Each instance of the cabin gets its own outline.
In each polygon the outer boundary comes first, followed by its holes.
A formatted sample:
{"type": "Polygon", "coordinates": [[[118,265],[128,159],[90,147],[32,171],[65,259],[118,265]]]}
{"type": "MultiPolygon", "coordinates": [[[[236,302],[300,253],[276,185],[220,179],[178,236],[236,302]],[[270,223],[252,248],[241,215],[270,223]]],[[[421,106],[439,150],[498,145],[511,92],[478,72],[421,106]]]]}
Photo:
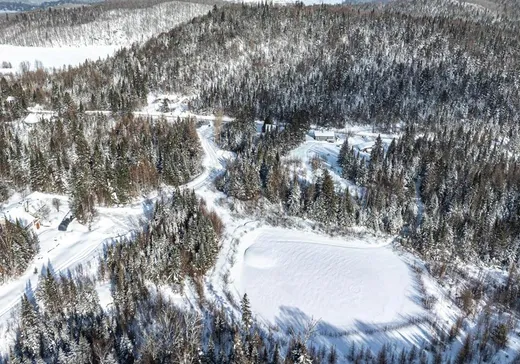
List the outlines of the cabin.
{"type": "Polygon", "coordinates": [[[315,140],[320,141],[334,142],[336,141],[335,134],[333,131],[314,131],[314,136],[315,140]]]}

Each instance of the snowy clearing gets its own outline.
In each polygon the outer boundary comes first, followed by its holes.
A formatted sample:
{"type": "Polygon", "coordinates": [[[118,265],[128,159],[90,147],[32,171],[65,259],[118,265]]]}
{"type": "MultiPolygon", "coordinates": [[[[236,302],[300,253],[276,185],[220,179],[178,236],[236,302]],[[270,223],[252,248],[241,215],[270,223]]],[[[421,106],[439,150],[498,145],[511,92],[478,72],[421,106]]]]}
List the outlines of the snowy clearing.
{"type": "Polygon", "coordinates": [[[47,69],[58,68],[65,66],[76,66],[88,60],[94,61],[112,55],[120,47],[114,46],[98,46],[66,47],[53,48],[45,47],[30,47],[7,45],[0,45],[0,64],[5,61],[11,63],[13,68],[0,68],[0,73],[15,73],[20,71],[20,64],[28,61],[29,69],[33,70],[37,68],[36,62],[41,62],[41,66],[47,69]]]}
{"type": "Polygon", "coordinates": [[[305,328],[311,319],[319,320],[318,329],[327,333],[340,332],[363,325],[379,325],[400,322],[424,313],[415,284],[413,273],[404,261],[389,246],[390,241],[373,238],[333,238],[311,233],[285,229],[264,227],[253,231],[242,237],[237,256],[237,262],[231,272],[231,278],[240,295],[247,293],[250,298],[253,311],[262,319],[271,324],[276,324],[283,328],[305,328]]]}
{"type": "MultiPolygon", "coordinates": [[[[312,160],[318,158],[320,161],[320,166],[326,168],[329,172],[335,183],[337,188],[344,189],[348,189],[353,196],[362,194],[361,188],[350,181],[341,177],[342,173],[342,169],[337,162],[339,151],[344,141],[348,136],[348,143],[353,148],[356,155],[360,155],[366,158],[370,157],[370,149],[374,144],[376,139],[379,134],[367,132],[363,129],[349,130],[351,129],[343,129],[336,131],[337,140],[334,143],[325,141],[317,141],[311,136],[314,132],[311,130],[307,136],[305,141],[298,147],[292,150],[285,159],[287,161],[301,161],[293,170],[299,177],[311,182],[320,172],[314,169],[312,160]]],[[[381,135],[384,149],[386,150],[394,138],[398,138],[398,135],[381,135]]]]}

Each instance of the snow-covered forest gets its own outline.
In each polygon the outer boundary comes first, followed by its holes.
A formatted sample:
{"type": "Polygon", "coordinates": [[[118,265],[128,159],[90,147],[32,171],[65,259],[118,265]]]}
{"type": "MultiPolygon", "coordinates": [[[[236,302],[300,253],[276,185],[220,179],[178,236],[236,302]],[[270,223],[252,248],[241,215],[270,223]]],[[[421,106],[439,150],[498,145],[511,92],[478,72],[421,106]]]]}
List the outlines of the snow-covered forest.
{"type": "Polygon", "coordinates": [[[21,46],[55,47],[64,46],[106,46],[127,46],[135,42],[142,42],[153,36],[169,30],[176,25],[208,12],[212,8],[203,1],[192,2],[188,1],[181,2],[156,0],[152,1],[131,0],[133,1],[112,1],[69,8],[51,8],[17,14],[9,14],[3,15],[0,21],[0,44],[7,44],[21,46]]]}
{"type": "Polygon", "coordinates": [[[0,42],[24,46],[103,45],[127,46],[106,59],[56,70],[26,67],[0,78],[0,296],[0,336],[0,362],[99,363],[473,363],[520,363],[520,188],[520,6],[515,0],[399,0],[382,4],[317,5],[291,4],[209,4],[161,1],[112,1],[94,5],[5,15],[0,22],[0,42]]]}
{"type": "MultiPolygon", "coordinates": [[[[500,123],[518,119],[518,54],[518,36],[513,23],[486,20],[464,21],[441,16],[419,17],[403,12],[378,10],[366,11],[353,7],[305,7],[237,6],[214,10],[209,14],[150,40],[140,47],[135,46],[121,51],[109,62],[89,63],[79,68],[49,77],[56,86],[83,101],[84,107],[128,111],[143,105],[147,96],[141,92],[143,82],[151,90],[199,95],[191,106],[197,110],[221,110],[227,114],[235,115],[245,109],[258,119],[268,117],[288,121],[293,113],[305,108],[313,122],[325,125],[343,125],[345,121],[375,125],[388,130],[401,123],[431,123],[432,120],[489,119],[500,123]],[[94,94],[96,103],[89,104],[94,94]]],[[[23,89],[40,89],[45,102],[50,102],[48,78],[32,79],[28,76],[19,80],[23,89]]]]}

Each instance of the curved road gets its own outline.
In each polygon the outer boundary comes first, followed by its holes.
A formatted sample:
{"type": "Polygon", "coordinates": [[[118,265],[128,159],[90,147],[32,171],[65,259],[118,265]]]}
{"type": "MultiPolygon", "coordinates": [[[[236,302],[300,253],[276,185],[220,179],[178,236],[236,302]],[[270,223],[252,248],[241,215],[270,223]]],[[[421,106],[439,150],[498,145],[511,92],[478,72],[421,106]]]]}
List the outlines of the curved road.
{"type": "MultiPolygon", "coordinates": [[[[117,233],[109,232],[97,233],[97,232],[68,234],[63,232],[57,232],[57,226],[40,232],[40,236],[46,234],[46,242],[54,239],[56,243],[49,249],[49,244],[45,244],[45,251],[41,251],[33,260],[26,272],[21,276],[0,286],[0,324],[9,317],[9,313],[20,303],[20,299],[29,284],[33,290],[37,287],[38,275],[33,273],[33,267],[55,263],[53,270],[58,273],[75,267],[82,263],[88,262],[97,258],[104,244],[112,242],[120,238],[131,236],[135,229],[117,233]],[[76,237],[75,241],[65,240],[76,237]]],[[[197,131],[205,155],[203,161],[204,171],[197,177],[181,187],[197,190],[209,184],[214,176],[214,172],[221,170],[225,161],[219,154],[218,148],[211,139],[213,132],[213,127],[204,126],[197,131]]],[[[98,208],[102,219],[109,218],[115,225],[121,227],[129,224],[117,218],[120,214],[125,217],[143,218],[144,213],[142,209],[143,201],[122,207],[98,208]]],[[[19,201],[8,206],[3,210],[19,206],[19,201]]]]}

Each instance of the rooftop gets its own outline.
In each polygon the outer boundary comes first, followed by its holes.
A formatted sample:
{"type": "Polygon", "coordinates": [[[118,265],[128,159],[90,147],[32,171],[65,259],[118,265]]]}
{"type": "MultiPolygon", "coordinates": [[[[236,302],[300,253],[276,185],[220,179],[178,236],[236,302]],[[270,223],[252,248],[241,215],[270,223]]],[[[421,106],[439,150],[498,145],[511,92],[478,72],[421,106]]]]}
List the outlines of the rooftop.
{"type": "Polygon", "coordinates": [[[335,135],[334,131],[314,131],[314,136],[317,137],[329,137],[334,138],[335,136],[335,135]]]}

